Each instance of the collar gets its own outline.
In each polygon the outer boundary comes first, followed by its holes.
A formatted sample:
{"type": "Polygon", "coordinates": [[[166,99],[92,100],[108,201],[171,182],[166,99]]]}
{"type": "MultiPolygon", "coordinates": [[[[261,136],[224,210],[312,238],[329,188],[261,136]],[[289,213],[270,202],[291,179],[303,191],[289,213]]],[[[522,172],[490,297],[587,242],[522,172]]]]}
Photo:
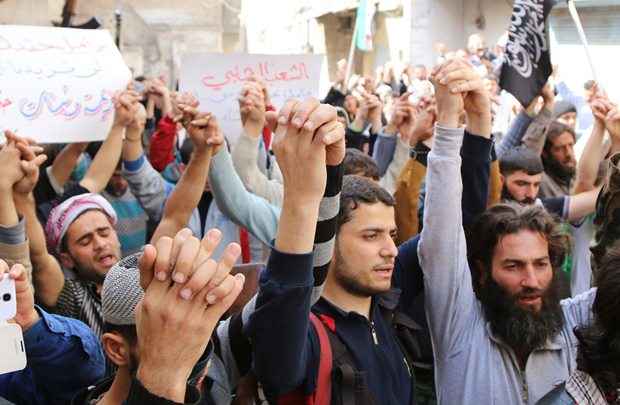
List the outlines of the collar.
{"type": "Polygon", "coordinates": [[[114,380],[114,375],[99,382],[95,385],[90,386],[86,388],[79,394],[73,399],[72,404],[83,404],[88,405],[92,403],[95,403],[100,400],[103,395],[110,389],[114,380]]]}
{"type": "MultiPolygon", "coordinates": [[[[370,312],[371,316],[378,306],[386,309],[392,311],[398,306],[401,293],[401,289],[393,288],[384,293],[378,294],[372,297],[370,312]]],[[[345,318],[351,315],[362,316],[364,315],[351,311],[346,311],[332,302],[321,296],[315,305],[320,312],[329,312],[342,317],[345,318]]]]}

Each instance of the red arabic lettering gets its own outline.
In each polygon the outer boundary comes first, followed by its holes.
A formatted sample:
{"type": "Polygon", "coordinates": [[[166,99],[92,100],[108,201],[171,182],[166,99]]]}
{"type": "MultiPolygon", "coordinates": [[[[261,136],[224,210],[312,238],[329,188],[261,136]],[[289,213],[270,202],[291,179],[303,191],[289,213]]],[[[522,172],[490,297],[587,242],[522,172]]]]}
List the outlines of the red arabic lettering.
{"type": "Polygon", "coordinates": [[[219,92],[225,87],[231,85],[244,82],[253,77],[261,78],[267,82],[287,82],[305,80],[309,79],[309,77],[305,63],[302,62],[293,64],[289,68],[270,75],[269,62],[260,62],[255,70],[252,66],[247,66],[242,69],[237,65],[225,73],[223,80],[216,81],[215,75],[203,75],[202,82],[204,86],[219,92]]]}

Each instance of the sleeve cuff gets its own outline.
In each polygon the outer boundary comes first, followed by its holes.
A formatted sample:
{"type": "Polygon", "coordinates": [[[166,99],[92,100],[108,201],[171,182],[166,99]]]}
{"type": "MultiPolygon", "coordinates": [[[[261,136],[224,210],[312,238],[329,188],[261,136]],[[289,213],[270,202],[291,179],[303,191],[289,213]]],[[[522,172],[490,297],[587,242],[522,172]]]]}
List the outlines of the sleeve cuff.
{"type": "Polygon", "coordinates": [[[168,136],[173,135],[176,133],[176,124],[169,116],[165,116],[159,121],[158,125],[158,129],[163,132],[168,136]]]}
{"type": "Polygon", "coordinates": [[[491,162],[491,150],[494,142],[489,138],[484,137],[469,133],[465,131],[461,152],[461,157],[477,160],[481,162],[491,162]]]}
{"type": "Polygon", "coordinates": [[[45,169],[48,177],[49,182],[54,191],[57,195],[61,195],[64,191],[64,187],[60,186],[53,173],[52,166],[52,164],[45,169]]]}
{"type": "Polygon", "coordinates": [[[274,282],[283,287],[313,287],[314,283],[314,279],[312,270],[313,266],[313,252],[302,254],[294,254],[284,253],[272,248],[266,269],[261,276],[261,281],[264,282],[268,280],[274,282]]]}
{"type": "Polygon", "coordinates": [[[7,227],[0,225],[0,243],[11,245],[15,245],[26,242],[26,233],[25,222],[24,218],[21,218],[17,225],[11,227],[7,227]]]}
{"type": "Polygon", "coordinates": [[[124,160],[123,165],[126,171],[131,172],[136,172],[142,167],[143,163],[144,165],[145,157],[143,153],[138,159],[131,161],[125,161],[124,160]]]}
{"type": "Polygon", "coordinates": [[[342,164],[335,166],[326,166],[327,174],[327,178],[326,187],[324,195],[324,198],[329,197],[333,197],[339,194],[342,188],[343,177],[344,171],[344,165],[342,164]]]}
{"type": "Polygon", "coordinates": [[[24,343],[28,351],[33,351],[38,343],[41,342],[46,343],[50,341],[46,338],[52,333],[55,333],[52,327],[49,324],[54,322],[51,315],[46,312],[40,307],[35,305],[35,308],[41,318],[34,324],[23,334],[24,338],[24,343]]]}
{"type": "Polygon", "coordinates": [[[389,134],[384,132],[384,129],[383,129],[378,132],[377,136],[383,140],[385,142],[393,141],[395,143],[397,139],[398,132],[393,134],[389,134]]]}

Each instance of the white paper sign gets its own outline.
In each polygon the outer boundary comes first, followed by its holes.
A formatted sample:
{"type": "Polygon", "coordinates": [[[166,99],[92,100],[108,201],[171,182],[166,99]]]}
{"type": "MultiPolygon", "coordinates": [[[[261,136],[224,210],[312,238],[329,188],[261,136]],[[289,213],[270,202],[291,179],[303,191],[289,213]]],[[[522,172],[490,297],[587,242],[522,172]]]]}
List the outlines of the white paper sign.
{"type": "Polygon", "coordinates": [[[320,73],[323,56],[319,55],[269,55],[247,54],[186,54],[182,59],[180,82],[180,90],[190,92],[195,95],[200,102],[199,110],[213,112],[225,135],[230,142],[234,143],[241,132],[241,124],[238,100],[244,81],[254,75],[266,82],[272,105],[278,110],[290,98],[302,99],[312,96],[318,98],[320,73]]]}
{"type": "Polygon", "coordinates": [[[114,110],[112,99],[113,94],[128,84],[131,74],[107,31],[25,26],[0,26],[0,130],[16,130],[18,135],[30,137],[41,143],[92,141],[105,139],[113,122],[114,110]]]}

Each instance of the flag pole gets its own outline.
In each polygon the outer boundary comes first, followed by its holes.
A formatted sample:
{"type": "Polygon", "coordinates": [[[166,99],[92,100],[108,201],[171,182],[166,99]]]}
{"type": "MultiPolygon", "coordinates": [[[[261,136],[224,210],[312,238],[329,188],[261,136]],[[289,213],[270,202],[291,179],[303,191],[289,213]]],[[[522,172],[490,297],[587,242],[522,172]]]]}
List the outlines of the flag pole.
{"type": "Polygon", "coordinates": [[[358,28],[358,22],[357,13],[359,10],[359,5],[356,12],[356,15],[353,32],[347,63],[344,86],[344,91],[347,92],[348,90],[348,84],[351,73],[354,55],[355,54],[356,40],[358,28]]]}
{"type": "Polygon", "coordinates": [[[600,83],[599,83],[591,54],[586,35],[584,30],[578,13],[576,7],[574,0],[568,0],[568,5],[569,11],[573,20],[575,24],[582,43],[584,47],[591,71],[594,80],[600,88],[600,83]]]}

